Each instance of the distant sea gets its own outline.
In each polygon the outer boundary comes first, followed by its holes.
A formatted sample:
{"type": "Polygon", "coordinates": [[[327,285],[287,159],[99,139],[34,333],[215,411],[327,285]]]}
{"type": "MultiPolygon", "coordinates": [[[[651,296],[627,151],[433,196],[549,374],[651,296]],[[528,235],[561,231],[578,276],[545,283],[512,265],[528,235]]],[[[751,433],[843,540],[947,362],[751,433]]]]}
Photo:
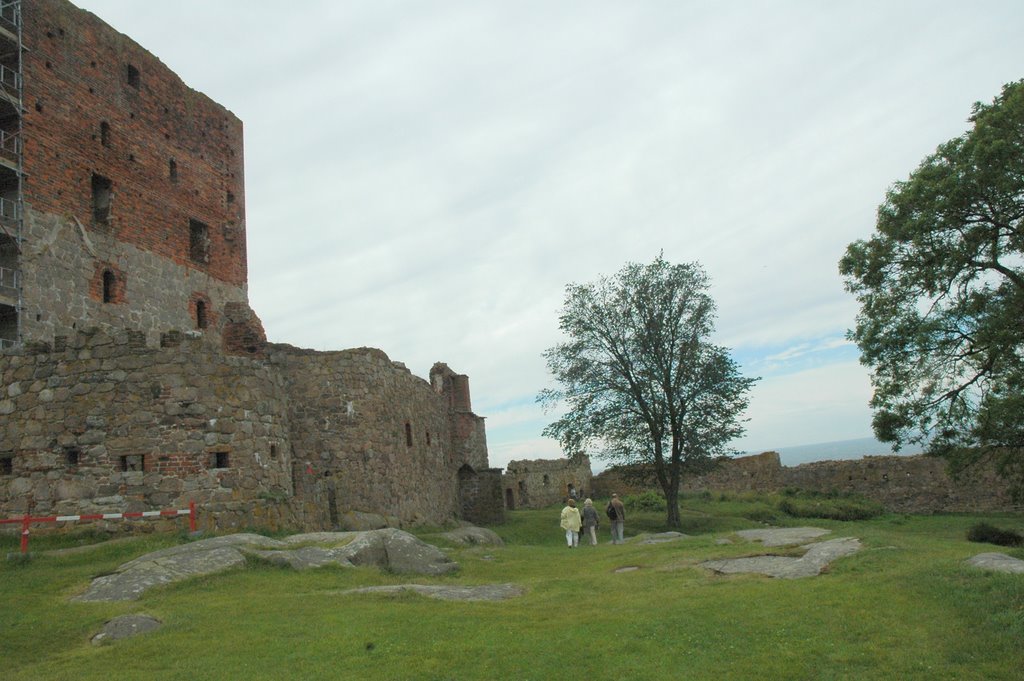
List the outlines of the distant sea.
{"type": "MultiPolygon", "coordinates": [[[[920,454],[923,450],[918,446],[906,446],[896,453],[892,451],[890,444],[881,442],[872,437],[813,444],[775,448],[767,451],[775,451],[779,453],[782,466],[793,466],[814,461],[827,460],[857,459],[865,456],[880,455],[909,455],[920,454]]],[[[746,455],[762,453],[759,451],[748,451],[746,455]]]]}

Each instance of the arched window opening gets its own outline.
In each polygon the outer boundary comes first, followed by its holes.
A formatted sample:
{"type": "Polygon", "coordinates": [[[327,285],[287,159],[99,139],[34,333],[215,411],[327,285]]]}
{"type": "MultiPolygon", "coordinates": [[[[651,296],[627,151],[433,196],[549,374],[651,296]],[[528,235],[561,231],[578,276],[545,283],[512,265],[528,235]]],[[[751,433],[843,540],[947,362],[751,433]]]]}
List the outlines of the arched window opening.
{"type": "Polygon", "coordinates": [[[405,429],[406,443],[408,447],[413,447],[412,430],[411,423],[407,422],[405,424],[405,429]]]}
{"type": "Polygon", "coordinates": [[[196,325],[197,329],[206,329],[208,324],[207,313],[207,309],[205,301],[199,300],[196,303],[196,325]]]}
{"type": "Polygon", "coordinates": [[[111,270],[107,269],[103,271],[102,278],[102,299],[103,303],[110,303],[114,302],[115,296],[115,291],[116,279],[114,274],[111,270]]]}

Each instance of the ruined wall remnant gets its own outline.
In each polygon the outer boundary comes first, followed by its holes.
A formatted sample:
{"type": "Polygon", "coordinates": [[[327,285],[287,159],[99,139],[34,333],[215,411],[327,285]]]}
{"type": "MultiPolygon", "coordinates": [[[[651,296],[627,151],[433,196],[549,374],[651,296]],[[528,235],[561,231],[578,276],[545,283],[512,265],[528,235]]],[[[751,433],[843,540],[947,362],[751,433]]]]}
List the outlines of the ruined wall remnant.
{"type": "Polygon", "coordinates": [[[425,382],[378,350],[368,348],[322,353],[267,343],[262,323],[248,303],[241,121],[225,108],[189,87],[143,47],[65,0],[10,1],[0,11],[0,57],[5,74],[0,101],[0,157],[0,478],[0,514],[74,514],[182,508],[195,501],[205,527],[337,528],[346,512],[378,513],[394,523],[445,523],[463,516],[500,521],[504,512],[496,473],[489,469],[484,420],[472,412],[468,378],[438,362],[425,382]]]}
{"type": "Polygon", "coordinates": [[[505,518],[502,502],[502,469],[492,468],[476,471],[467,465],[459,470],[459,500],[461,518],[479,525],[489,525],[504,522],[505,518]]]}
{"type": "Polygon", "coordinates": [[[333,481],[337,504],[347,508],[384,512],[408,522],[443,522],[458,515],[458,470],[466,461],[457,457],[447,401],[435,392],[428,383],[395,364],[380,350],[369,348],[320,353],[303,351],[284,345],[270,345],[271,362],[282,369],[291,398],[289,404],[290,435],[295,458],[315,476],[333,481]]]}
{"type": "Polygon", "coordinates": [[[541,460],[521,460],[509,462],[502,477],[505,505],[506,509],[537,509],[564,502],[570,496],[575,496],[580,499],[592,494],[592,475],[589,457],[583,453],[573,459],[541,460]]]}
{"type": "MultiPolygon", "coordinates": [[[[788,488],[828,494],[856,494],[881,503],[888,511],[908,513],[967,512],[993,512],[1021,510],[1021,506],[1012,502],[1007,485],[991,467],[976,467],[956,480],[950,479],[943,460],[924,456],[869,456],[854,460],[820,461],[789,467],[782,466],[777,452],[766,452],[761,454],[724,460],[717,469],[706,475],[684,480],[681,490],[685,492],[754,492],[777,493],[788,488]]],[[[620,473],[610,469],[598,476],[594,486],[603,488],[613,485],[625,487],[620,473]]]]}
{"type": "MultiPolygon", "coordinates": [[[[0,406],[4,426],[0,433],[0,458],[7,461],[8,474],[0,476],[0,514],[6,516],[25,513],[65,515],[187,507],[189,501],[197,501],[210,517],[222,511],[227,516],[252,514],[260,499],[290,496],[287,398],[280,376],[268,366],[207,350],[201,337],[183,338],[178,346],[159,349],[146,348],[141,332],[126,332],[115,335],[92,330],[61,339],[53,351],[0,354],[0,375],[4,391],[0,406]]],[[[287,512],[273,523],[294,524],[287,512]]]]}
{"type": "Polygon", "coordinates": [[[776,492],[788,488],[824,493],[846,493],[860,495],[878,502],[891,511],[916,513],[1005,511],[1013,509],[1006,484],[989,468],[977,468],[955,481],[948,476],[943,460],[922,456],[869,456],[862,459],[814,462],[791,467],[780,466],[778,454],[772,452],[753,457],[743,457],[726,462],[718,470],[687,482],[684,489],[688,491],[711,490],[776,492]],[[758,465],[750,465],[755,458],[758,465]]]}
{"type": "Polygon", "coordinates": [[[22,340],[49,342],[75,328],[123,328],[125,320],[144,333],[152,347],[165,329],[195,329],[219,339],[226,323],[225,304],[247,305],[245,207],[241,121],[224,107],[190,88],[152,54],[93,15],[63,0],[36,0],[20,3],[23,40],[23,175],[19,187],[0,187],[4,199],[21,203],[21,240],[16,266],[20,272],[22,295],[18,315],[22,340]]]}
{"type": "Polygon", "coordinates": [[[0,403],[0,515],[101,513],[185,507],[194,500],[210,524],[223,528],[250,525],[306,529],[334,529],[347,511],[375,512],[405,524],[442,524],[463,516],[500,523],[503,511],[497,474],[459,456],[466,448],[452,428],[449,400],[379,350],[368,348],[324,353],[269,344],[266,359],[229,356],[202,334],[164,333],[161,348],[147,348],[142,332],[126,331],[112,335],[96,329],[58,338],[54,349],[41,345],[0,353],[0,376],[4,390],[0,403]]]}

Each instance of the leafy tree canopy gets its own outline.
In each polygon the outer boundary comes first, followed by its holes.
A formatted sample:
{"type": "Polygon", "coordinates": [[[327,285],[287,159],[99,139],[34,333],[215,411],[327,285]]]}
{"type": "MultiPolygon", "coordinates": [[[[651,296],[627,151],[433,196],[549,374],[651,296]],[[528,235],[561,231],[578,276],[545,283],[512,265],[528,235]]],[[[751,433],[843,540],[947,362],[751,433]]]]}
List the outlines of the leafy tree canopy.
{"type": "Polygon", "coordinates": [[[850,244],[839,265],[848,290],[856,295],[861,307],[851,338],[860,346],[862,362],[873,370],[873,428],[880,439],[894,443],[894,449],[907,442],[923,443],[931,453],[949,458],[954,472],[982,458],[995,460],[999,470],[1016,482],[1018,495],[1024,487],[1024,326],[1024,80],[1008,84],[991,105],[974,104],[969,132],[942,145],[904,181],[895,183],[879,208],[875,236],[850,244]]]}
{"type": "Polygon", "coordinates": [[[668,525],[679,526],[677,499],[681,475],[706,471],[718,457],[729,452],[728,443],[745,431],[739,417],[749,404],[748,390],[756,379],[743,377],[726,349],[710,343],[715,311],[704,271],[696,264],[671,265],[660,256],[648,265],[628,264],[615,275],[584,285],[569,284],[559,326],[568,339],[544,352],[549,370],[561,388],[542,391],[537,399],[548,407],[565,402],[567,413],[544,430],[544,435],[557,438],[566,452],[578,452],[590,445],[596,446],[596,455],[616,463],[647,463],[668,500],[668,525]]]}

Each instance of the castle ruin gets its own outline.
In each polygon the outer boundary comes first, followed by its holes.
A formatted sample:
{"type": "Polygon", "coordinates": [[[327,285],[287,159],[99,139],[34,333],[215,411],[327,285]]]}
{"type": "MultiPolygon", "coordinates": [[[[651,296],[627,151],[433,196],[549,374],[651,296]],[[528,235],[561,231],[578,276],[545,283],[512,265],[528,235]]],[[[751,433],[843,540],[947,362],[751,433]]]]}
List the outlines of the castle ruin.
{"type": "Polygon", "coordinates": [[[69,514],[149,510],[198,503],[203,526],[331,529],[352,511],[380,514],[393,523],[496,522],[503,518],[500,471],[489,468],[483,419],[472,412],[467,378],[438,362],[424,381],[374,348],[316,352],[267,342],[261,322],[248,304],[242,124],[229,110],[188,87],[153,55],[91,14],[64,0],[0,2],[0,429],[0,514],[69,514]]]}
{"type": "Polygon", "coordinates": [[[502,478],[502,485],[504,489],[506,510],[525,509],[538,509],[565,502],[567,498],[584,499],[591,491],[592,472],[589,457],[583,453],[571,459],[543,460],[522,460],[510,461],[502,478]]]}

